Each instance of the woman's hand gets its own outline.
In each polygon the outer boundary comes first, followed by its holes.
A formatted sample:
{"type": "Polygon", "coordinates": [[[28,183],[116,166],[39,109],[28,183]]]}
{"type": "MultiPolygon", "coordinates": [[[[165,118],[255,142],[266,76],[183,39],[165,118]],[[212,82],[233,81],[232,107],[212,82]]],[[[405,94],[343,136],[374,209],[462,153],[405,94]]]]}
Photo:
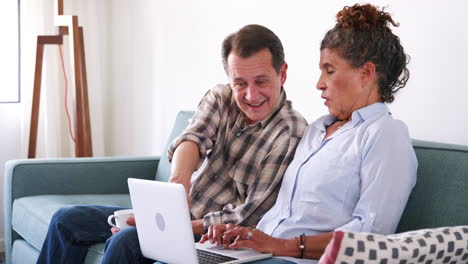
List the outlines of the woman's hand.
{"type": "MultiPolygon", "coordinates": [[[[126,221],[127,224],[131,226],[136,226],[136,222],[134,217],[129,217],[126,221]]],[[[120,229],[116,227],[112,227],[111,230],[112,234],[115,234],[119,232],[120,230],[120,229]]]]}
{"type": "Polygon", "coordinates": [[[229,243],[223,243],[223,236],[225,232],[230,230],[236,227],[236,226],[237,225],[229,223],[231,224],[222,224],[208,227],[208,232],[201,237],[200,243],[203,243],[209,240],[211,244],[216,244],[216,246],[223,244],[224,244],[225,249],[231,242],[230,240],[229,243]]]}
{"type": "Polygon", "coordinates": [[[264,253],[271,253],[274,255],[278,255],[284,245],[286,241],[282,239],[274,238],[268,235],[257,229],[252,229],[238,226],[234,228],[225,232],[224,231],[223,242],[230,245],[228,247],[233,249],[240,248],[248,248],[264,253]],[[234,237],[234,242],[230,244],[230,242],[234,237]]]}

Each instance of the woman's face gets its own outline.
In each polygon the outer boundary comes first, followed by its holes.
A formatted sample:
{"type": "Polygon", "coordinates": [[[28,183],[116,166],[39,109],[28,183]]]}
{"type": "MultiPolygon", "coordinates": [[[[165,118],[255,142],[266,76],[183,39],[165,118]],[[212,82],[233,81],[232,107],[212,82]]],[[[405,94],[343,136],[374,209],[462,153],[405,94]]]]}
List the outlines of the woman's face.
{"type": "Polygon", "coordinates": [[[378,87],[375,85],[370,85],[369,79],[369,75],[363,67],[353,68],[349,62],[343,58],[334,50],[324,48],[321,52],[319,65],[321,72],[320,77],[316,85],[317,89],[322,91],[321,97],[325,100],[325,104],[328,108],[330,114],[342,120],[349,119],[354,111],[369,105],[378,101],[378,87]]]}

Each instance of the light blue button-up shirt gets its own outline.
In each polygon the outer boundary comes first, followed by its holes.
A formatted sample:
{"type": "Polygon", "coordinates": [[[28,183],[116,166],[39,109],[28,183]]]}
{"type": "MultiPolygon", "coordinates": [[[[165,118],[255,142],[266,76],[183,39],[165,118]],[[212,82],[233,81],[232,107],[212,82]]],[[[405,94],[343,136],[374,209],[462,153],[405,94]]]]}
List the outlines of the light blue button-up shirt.
{"type": "Polygon", "coordinates": [[[387,106],[382,103],[375,103],[352,113],[352,120],[346,124],[325,140],[326,128],[337,119],[330,115],[323,116],[309,126],[297,148],[294,159],[286,171],[276,203],[262,218],[257,228],[274,237],[285,238],[297,237],[301,234],[314,235],[337,230],[389,234],[395,231],[411,191],[416,181],[417,160],[414,152],[406,125],[401,121],[393,119],[387,106]]]}

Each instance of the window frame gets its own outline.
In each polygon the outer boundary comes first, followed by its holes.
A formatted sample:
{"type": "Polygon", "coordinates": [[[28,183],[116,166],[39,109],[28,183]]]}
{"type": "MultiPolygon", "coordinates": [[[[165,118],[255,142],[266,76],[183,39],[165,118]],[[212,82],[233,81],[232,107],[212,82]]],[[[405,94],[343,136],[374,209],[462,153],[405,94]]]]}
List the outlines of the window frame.
{"type": "Polygon", "coordinates": [[[21,103],[21,48],[20,50],[21,44],[21,31],[20,20],[21,16],[20,9],[20,0],[18,0],[17,3],[17,30],[18,34],[17,39],[17,59],[18,57],[17,64],[17,93],[16,100],[9,100],[0,96],[0,104],[17,103],[21,103]]]}

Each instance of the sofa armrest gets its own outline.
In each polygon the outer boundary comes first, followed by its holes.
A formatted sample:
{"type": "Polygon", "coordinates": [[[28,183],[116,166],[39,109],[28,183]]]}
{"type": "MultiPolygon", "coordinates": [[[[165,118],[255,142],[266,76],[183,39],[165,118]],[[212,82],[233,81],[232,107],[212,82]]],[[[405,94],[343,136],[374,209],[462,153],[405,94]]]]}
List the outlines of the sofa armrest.
{"type": "Polygon", "coordinates": [[[135,178],[150,179],[154,180],[160,157],[106,157],[104,158],[77,158],[55,159],[36,159],[14,160],[9,161],[5,164],[4,183],[4,212],[5,244],[7,259],[11,259],[11,249],[12,243],[16,235],[11,228],[12,207],[14,200],[23,197],[28,196],[52,194],[111,194],[128,193],[127,178],[135,178]]]}
{"type": "Polygon", "coordinates": [[[5,198],[11,200],[26,196],[50,194],[105,194],[128,193],[127,178],[131,177],[135,178],[154,179],[159,161],[159,157],[107,157],[103,158],[79,158],[57,159],[36,159],[16,160],[8,161],[5,166],[4,189],[5,198]]]}

